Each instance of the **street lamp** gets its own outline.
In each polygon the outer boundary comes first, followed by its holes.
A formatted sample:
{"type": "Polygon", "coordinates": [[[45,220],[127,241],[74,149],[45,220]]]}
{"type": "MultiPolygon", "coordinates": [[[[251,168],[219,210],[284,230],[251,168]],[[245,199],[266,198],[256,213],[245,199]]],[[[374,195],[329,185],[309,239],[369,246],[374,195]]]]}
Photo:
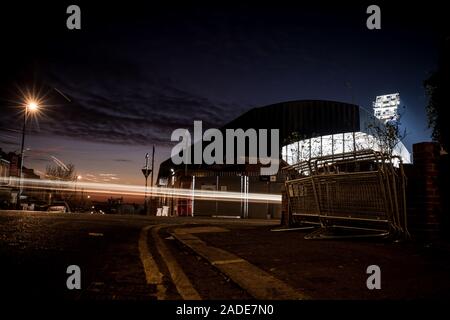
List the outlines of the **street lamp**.
{"type": "Polygon", "coordinates": [[[145,187],[144,206],[144,214],[147,215],[148,213],[147,193],[148,177],[152,171],[149,166],[149,153],[146,153],[145,158],[145,165],[142,169],[142,172],[145,178],[145,187]]]}
{"type": "Polygon", "coordinates": [[[27,106],[30,111],[32,112],[37,110],[39,106],[38,105],[36,102],[30,102],[27,106]]]}
{"type": "Polygon", "coordinates": [[[22,133],[21,150],[20,172],[19,175],[19,193],[17,203],[18,204],[18,208],[20,208],[21,202],[23,179],[22,175],[23,175],[24,152],[24,147],[26,130],[26,126],[29,114],[29,113],[33,113],[37,112],[39,108],[39,104],[35,101],[33,100],[29,100],[25,105],[24,117],[22,133]]]}
{"type": "MultiPolygon", "coordinates": [[[[151,187],[153,187],[154,157],[155,152],[155,148],[153,145],[152,152],[151,169],[149,166],[149,157],[150,157],[149,153],[146,153],[145,158],[145,165],[142,169],[142,172],[145,178],[145,188],[144,205],[144,209],[146,216],[149,212],[151,212],[148,207],[147,189],[148,183],[148,177],[151,173],[151,187]]],[[[150,207],[151,209],[152,199],[152,194],[151,197],[150,207]]]]}

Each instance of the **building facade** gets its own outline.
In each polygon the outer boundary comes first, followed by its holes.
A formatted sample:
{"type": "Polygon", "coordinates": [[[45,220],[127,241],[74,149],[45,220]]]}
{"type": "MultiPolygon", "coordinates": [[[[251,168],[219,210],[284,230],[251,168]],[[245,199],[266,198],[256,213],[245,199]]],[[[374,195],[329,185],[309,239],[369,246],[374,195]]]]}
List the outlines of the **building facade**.
{"type": "MultiPolygon", "coordinates": [[[[379,151],[382,147],[371,130],[375,126],[385,126],[382,121],[357,105],[333,101],[312,100],[284,102],[253,109],[243,114],[220,129],[223,133],[227,129],[279,129],[280,167],[321,156],[334,155],[338,158],[339,154],[368,149],[379,151]]],[[[282,205],[267,201],[246,201],[246,194],[256,193],[267,194],[281,194],[284,178],[281,170],[272,176],[261,176],[260,172],[261,164],[212,164],[187,164],[175,165],[170,158],[160,165],[158,180],[160,187],[188,189],[192,191],[190,196],[182,198],[176,197],[162,197],[159,206],[169,206],[171,214],[180,215],[225,216],[247,218],[280,218],[282,205]],[[238,200],[228,201],[219,201],[212,199],[200,199],[195,196],[196,190],[209,190],[217,192],[231,192],[243,195],[238,200]]],[[[410,159],[409,153],[400,141],[394,151],[404,162],[409,163],[410,159]]]]}

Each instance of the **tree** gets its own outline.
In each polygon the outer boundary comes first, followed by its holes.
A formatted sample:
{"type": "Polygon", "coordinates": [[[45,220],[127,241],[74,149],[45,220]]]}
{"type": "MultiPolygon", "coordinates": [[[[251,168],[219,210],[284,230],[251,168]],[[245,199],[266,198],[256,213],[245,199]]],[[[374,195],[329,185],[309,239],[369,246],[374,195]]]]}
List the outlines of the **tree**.
{"type": "Polygon", "coordinates": [[[400,121],[403,114],[399,113],[396,119],[389,120],[385,123],[375,118],[373,122],[368,125],[369,132],[374,138],[371,148],[376,149],[378,146],[379,151],[384,154],[390,157],[394,156],[394,151],[399,144],[404,140],[407,134],[405,128],[402,132],[400,129],[401,122],[400,121]]]}
{"type": "MultiPolygon", "coordinates": [[[[54,180],[70,182],[76,181],[77,175],[75,171],[75,167],[73,164],[61,165],[51,164],[53,165],[47,165],[46,170],[46,175],[47,179],[54,180]]],[[[55,196],[65,201],[72,202],[76,198],[74,192],[67,190],[68,186],[63,184],[59,186],[55,185],[55,190],[51,193],[55,196]]]]}
{"type": "Polygon", "coordinates": [[[69,164],[64,167],[59,165],[47,165],[46,170],[46,176],[47,178],[52,180],[69,181],[75,181],[77,177],[76,173],[75,172],[75,167],[73,164],[69,164]]]}
{"type": "Polygon", "coordinates": [[[450,103],[450,63],[449,59],[450,53],[450,37],[447,37],[442,47],[441,54],[437,69],[424,83],[425,90],[428,97],[428,103],[426,108],[428,119],[428,125],[432,130],[432,136],[433,140],[439,142],[444,150],[449,151],[449,126],[445,116],[450,103]]]}

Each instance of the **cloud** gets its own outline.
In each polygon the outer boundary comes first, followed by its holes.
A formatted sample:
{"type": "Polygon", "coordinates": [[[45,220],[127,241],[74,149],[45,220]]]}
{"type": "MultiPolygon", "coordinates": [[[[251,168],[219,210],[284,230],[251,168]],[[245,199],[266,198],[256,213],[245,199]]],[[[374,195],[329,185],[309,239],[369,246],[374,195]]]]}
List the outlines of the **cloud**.
{"type": "MultiPolygon", "coordinates": [[[[162,76],[152,69],[152,65],[147,63],[141,64],[132,57],[119,57],[113,53],[105,55],[97,53],[93,44],[92,50],[72,50],[69,61],[67,53],[60,52],[64,58],[49,59],[51,63],[41,65],[40,74],[51,93],[39,119],[39,127],[29,126],[28,130],[32,134],[36,134],[67,137],[93,142],[127,145],[172,145],[170,138],[172,131],[178,128],[187,128],[192,126],[194,120],[203,120],[205,127],[219,127],[233,118],[236,114],[236,105],[212,100],[183,88],[172,79],[162,76]],[[69,98],[71,102],[59,95],[58,90],[69,98]]],[[[19,128],[22,119],[12,107],[11,110],[6,110],[0,120],[0,127],[19,128]]],[[[7,141],[3,144],[13,144],[7,141]]]]}
{"type": "Polygon", "coordinates": [[[113,159],[113,161],[118,162],[131,162],[131,160],[127,159],[113,159]]]}
{"type": "Polygon", "coordinates": [[[19,143],[9,140],[5,139],[1,138],[3,139],[0,139],[0,144],[2,145],[15,146],[19,146],[19,143]]]}
{"type": "Polygon", "coordinates": [[[47,158],[37,157],[33,157],[32,160],[36,162],[49,162],[49,159],[47,158]]]}
{"type": "MultiPolygon", "coordinates": [[[[286,55],[295,56],[295,61],[307,56],[301,47],[293,44],[293,39],[285,34],[286,25],[273,28],[265,25],[265,16],[261,16],[255,25],[243,16],[237,15],[231,20],[216,13],[202,12],[199,21],[181,15],[173,29],[164,25],[137,25],[126,30],[118,30],[117,36],[108,36],[103,29],[102,37],[96,37],[94,33],[69,43],[61,42],[52,50],[48,50],[47,63],[41,65],[41,74],[47,84],[70,98],[71,104],[60,97],[61,102],[45,109],[46,117],[40,120],[40,133],[75,138],[88,141],[136,145],[172,145],[170,138],[171,132],[178,128],[190,128],[195,120],[202,120],[204,128],[220,127],[249,109],[249,105],[234,102],[232,87],[239,88],[241,83],[254,88],[260,85],[247,75],[262,74],[257,70],[265,70],[288,63],[286,55]],[[212,94],[195,92],[190,85],[188,77],[195,79],[197,73],[203,82],[221,81],[216,91],[230,91],[233,98],[227,98],[223,101],[212,94]],[[173,70],[178,71],[186,77],[174,75],[173,70]],[[248,80],[236,79],[240,76],[248,80]],[[144,35],[143,39],[136,40],[144,35]]],[[[7,124],[10,119],[6,116],[0,122],[7,124]]],[[[304,30],[291,29],[291,32],[300,33],[304,30]]],[[[265,81],[260,77],[257,81],[265,81]]]]}
{"type": "MultiPolygon", "coordinates": [[[[98,72],[86,70],[91,66],[78,67],[65,65],[65,69],[71,76],[63,77],[54,72],[49,75],[48,82],[69,97],[73,102],[47,108],[47,118],[40,121],[41,132],[61,136],[66,136],[91,141],[111,143],[139,145],[162,144],[171,145],[170,136],[172,131],[178,128],[192,127],[194,120],[203,120],[205,127],[212,127],[221,126],[235,115],[235,106],[214,102],[173,85],[169,79],[163,79],[156,76],[150,78],[144,76],[130,67],[127,73],[122,73],[121,67],[112,70],[108,73],[103,72],[106,66],[100,67],[98,72]]],[[[123,63],[118,60],[117,65],[123,63]]]]}

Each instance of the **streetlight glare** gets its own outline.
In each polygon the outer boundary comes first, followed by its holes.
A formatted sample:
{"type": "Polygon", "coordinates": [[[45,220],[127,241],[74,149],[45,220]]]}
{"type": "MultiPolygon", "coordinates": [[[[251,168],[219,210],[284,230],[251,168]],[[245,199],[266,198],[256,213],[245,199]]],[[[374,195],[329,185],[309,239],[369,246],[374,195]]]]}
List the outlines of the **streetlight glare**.
{"type": "MultiPolygon", "coordinates": [[[[22,103],[20,105],[21,108],[25,107],[23,114],[24,118],[23,121],[22,136],[20,158],[20,169],[19,174],[20,180],[23,176],[24,154],[25,137],[26,133],[27,120],[30,116],[34,117],[39,114],[40,110],[39,111],[40,106],[39,106],[42,102],[38,95],[35,94],[27,89],[27,93],[21,90],[23,97],[22,103]],[[24,101],[24,105],[22,104],[24,101]]],[[[21,207],[20,198],[22,194],[23,190],[22,185],[22,180],[21,180],[19,182],[19,192],[18,199],[16,204],[18,209],[21,207]]]]}
{"type": "Polygon", "coordinates": [[[35,102],[29,102],[27,106],[28,108],[28,110],[32,111],[36,111],[39,107],[37,103],[35,102]]]}

